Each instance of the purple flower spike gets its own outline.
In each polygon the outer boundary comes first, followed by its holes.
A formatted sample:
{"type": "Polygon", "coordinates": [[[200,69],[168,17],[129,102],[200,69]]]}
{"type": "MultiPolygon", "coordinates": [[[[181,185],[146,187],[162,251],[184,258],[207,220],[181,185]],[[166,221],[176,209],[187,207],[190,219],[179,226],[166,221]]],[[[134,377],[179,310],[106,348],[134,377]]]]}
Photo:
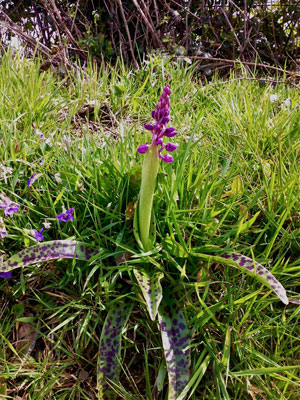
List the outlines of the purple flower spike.
{"type": "Polygon", "coordinates": [[[148,141],[146,144],[143,144],[138,147],[137,152],[141,154],[142,154],[146,153],[149,147],[148,141]]]}
{"type": "Polygon", "coordinates": [[[68,209],[65,213],[60,213],[62,214],[57,215],[57,220],[58,218],[59,222],[67,222],[69,220],[74,221],[74,217],[72,215],[73,211],[74,213],[74,208],[72,208],[68,209]]]}
{"type": "MultiPolygon", "coordinates": [[[[170,120],[169,116],[170,114],[170,101],[169,97],[172,92],[171,91],[169,85],[166,85],[158,102],[155,109],[151,114],[155,122],[154,124],[147,124],[144,126],[146,130],[152,131],[152,141],[151,145],[159,147],[158,152],[160,158],[164,161],[169,163],[173,161],[173,157],[169,155],[161,155],[162,150],[165,149],[170,152],[174,151],[178,146],[174,144],[169,143],[166,145],[163,144],[163,136],[172,137],[178,134],[173,127],[166,128],[166,126],[170,120]]],[[[142,154],[146,153],[150,145],[147,143],[138,147],[137,151],[142,154]]]]}
{"type": "Polygon", "coordinates": [[[40,231],[36,231],[38,230],[34,229],[34,236],[37,241],[40,242],[44,240],[44,237],[42,233],[44,229],[45,228],[41,228],[40,231]]]}
{"type": "Polygon", "coordinates": [[[34,173],[29,179],[27,182],[27,186],[29,187],[33,184],[36,179],[36,173],[34,173]]]}
{"type": "Polygon", "coordinates": [[[177,149],[178,145],[176,144],[171,143],[167,143],[165,147],[166,151],[171,152],[172,152],[177,149]]]}
{"type": "Polygon", "coordinates": [[[1,273],[0,271],[0,278],[12,278],[12,276],[11,272],[3,272],[1,273]]]}
{"type": "Polygon", "coordinates": [[[5,217],[12,216],[14,213],[19,211],[19,209],[20,205],[11,201],[7,196],[3,195],[1,197],[3,202],[4,203],[0,204],[0,208],[4,209],[4,213],[5,217]]]}

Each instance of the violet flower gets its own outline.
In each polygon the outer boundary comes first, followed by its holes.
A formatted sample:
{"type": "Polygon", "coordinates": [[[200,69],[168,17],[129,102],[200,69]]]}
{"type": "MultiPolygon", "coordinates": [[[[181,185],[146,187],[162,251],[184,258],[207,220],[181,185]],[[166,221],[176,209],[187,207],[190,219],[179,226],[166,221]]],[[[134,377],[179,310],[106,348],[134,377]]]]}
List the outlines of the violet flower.
{"type": "Polygon", "coordinates": [[[29,187],[33,184],[36,179],[36,173],[34,173],[29,179],[27,182],[27,186],[29,187]]]}
{"type": "MultiPolygon", "coordinates": [[[[173,157],[171,155],[167,154],[162,155],[162,151],[165,150],[168,152],[174,151],[178,146],[175,144],[169,142],[166,144],[163,143],[163,136],[172,137],[178,134],[173,127],[166,127],[170,120],[169,116],[170,114],[170,101],[169,97],[171,93],[170,87],[168,84],[164,89],[159,101],[156,106],[156,109],[152,111],[152,116],[155,121],[154,125],[150,124],[144,125],[144,128],[152,132],[152,147],[156,146],[158,149],[158,156],[164,161],[168,163],[173,161],[173,157]]],[[[138,147],[137,151],[142,154],[146,153],[150,146],[147,141],[147,144],[143,144],[138,147]]]]}
{"type": "Polygon", "coordinates": [[[3,202],[4,203],[0,204],[0,208],[4,209],[4,213],[5,217],[12,216],[14,213],[19,211],[19,209],[20,205],[16,203],[11,201],[7,196],[3,195],[1,195],[1,197],[3,202]]]}
{"type": "Polygon", "coordinates": [[[7,231],[3,221],[2,217],[0,217],[0,238],[3,239],[7,236],[7,231]]]}
{"type": "Polygon", "coordinates": [[[3,272],[1,273],[0,271],[0,278],[12,278],[12,276],[11,272],[3,272]]]}
{"type": "Polygon", "coordinates": [[[72,215],[73,211],[74,213],[74,208],[71,208],[69,209],[65,212],[58,215],[57,216],[57,220],[58,218],[59,222],[67,222],[69,220],[74,221],[74,217],[72,215]]]}
{"type": "Polygon", "coordinates": [[[159,165],[159,158],[168,163],[173,162],[173,158],[169,153],[162,154],[163,150],[169,152],[173,152],[178,146],[173,143],[163,143],[163,137],[172,137],[178,134],[173,127],[166,127],[170,120],[170,101],[169,96],[172,93],[168,84],[164,89],[155,110],[152,111],[152,116],[155,122],[153,125],[149,124],[144,125],[145,129],[152,132],[152,140],[151,144],[147,143],[140,145],[137,150],[140,154],[145,154],[143,162],[142,173],[141,186],[138,203],[135,214],[134,223],[134,233],[139,245],[144,251],[148,251],[153,248],[155,241],[155,224],[153,210],[153,199],[158,171],[159,165]]]}
{"type": "Polygon", "coordinates": [[[37,229],[32,230],[34,231],[34,236],[37,241],[40,242],[44,240],[44,237],[42,233],[44,229],[45,228],[41,228],[40,231],[35,230],[37,229]]]}

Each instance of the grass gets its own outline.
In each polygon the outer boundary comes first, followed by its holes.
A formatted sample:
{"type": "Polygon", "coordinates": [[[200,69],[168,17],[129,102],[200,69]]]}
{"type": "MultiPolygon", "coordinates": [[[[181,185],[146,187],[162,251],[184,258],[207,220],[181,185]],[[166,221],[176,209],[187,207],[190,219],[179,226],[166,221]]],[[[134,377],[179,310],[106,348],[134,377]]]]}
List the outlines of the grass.
{"type": "Polygon", "coordinates": [[[138,71],[132,72],[121,63],[115,68],[97,69],[90,64],[85,72],[81,70],[62,79],[54,72],[39,72],[39,62],[6,55],[1,59],[0,72],[0,165],[13,169],[5,174],[2,167],[1,192],[20,205],[20,211],[4,221],[8,234],[0,243],[0,256],[7,257],[35,243],[31,230],[41,228],[44,221],[52,225],[43,232],[46,240],[73,238],[92,243],[104,250],[95,262],[64,260],[28,267],[14,272],[12,280],[0,280],[0,398],[15,399],[96,399],[96,361],[102,324],[111,304],[123,298],[136,302],[123,337],[120,384],[117,390],[121,399],[166,399],[167,380],[158,324],[150,320],[133,276],[133,268],[143,263],[143,258],[133,258],[124,264],[119,262],[126,254],[138,254],[133,236],[131,206],[137,199],[142,156],[136,153],[137,146],[145,141],[144,123],[149,122],[151,112],[164,85],[169,83],[173,92],[171,98],[172,125],[180,132],[174,164],[161,165],[154,202],[158,234],[156,250],[148,257],[148,262],[164,271],[163,286],[170,287],[181,305],[192,333],[192,365],[188,394],[190,399],[263,399],[298,400],[300,396],[300,312],[299,298],[300,200],[300,146],[299,135],[300,111],[299,90],[280,84],[272,86],[233,77],[225,83],[216,78],[204,85],[199,81],[193,66],[151,56],[138,71]],[[236,269],[200,260],[193,253],[219,254],[225,247],[256,259],[269,268],[285,287],[292,302],[286,307],[266,288],[236,269]],[[75,207],[75,221],[59,224],[56,216],[64,208],[75,207]],[[29,189],[25,184],[35,171],[39,177],[29,189]]]}

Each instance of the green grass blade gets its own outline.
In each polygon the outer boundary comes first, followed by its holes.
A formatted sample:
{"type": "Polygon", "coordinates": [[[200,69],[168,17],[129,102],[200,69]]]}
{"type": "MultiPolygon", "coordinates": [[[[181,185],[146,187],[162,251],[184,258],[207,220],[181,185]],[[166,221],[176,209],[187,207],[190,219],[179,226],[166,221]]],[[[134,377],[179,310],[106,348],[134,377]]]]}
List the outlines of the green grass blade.
{"type": "Polygon", "coordinates": [[[264,375],[280,373],[293,370],[300,369],[300,365],[295,365],[297,366],[293,366],[273,367],[259,368],[246,370],[234,372],[230,372],[232,376],[245,376],[264,375]]]}

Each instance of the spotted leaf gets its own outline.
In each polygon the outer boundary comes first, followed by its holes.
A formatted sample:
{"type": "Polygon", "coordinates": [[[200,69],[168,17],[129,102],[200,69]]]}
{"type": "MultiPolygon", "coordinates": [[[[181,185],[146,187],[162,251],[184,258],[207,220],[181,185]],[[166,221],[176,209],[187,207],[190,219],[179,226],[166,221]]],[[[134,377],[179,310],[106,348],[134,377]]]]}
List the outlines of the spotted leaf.
{"type": "Polygon", "coordinates": [[[150,317],[154,322],[158,311],[158,308],[162,299],[162,288],[160,282],[164,275],[162,272],[155,273],[152,275],[147,274],[145,271],[137,270],[135,268],[134,273],[141,289],[149,311],[150,317]]]}
{"type": "Polygon", "coordinates": [[[250,276],[254,276],[258,280],[273,290],[280,299],[284,304],[288,304],[289,302],[284,288],[280,282],[273,276],[271,272],[267,270],[267,269],[257,262],[248,257],[244,256],[240,254],[233,253],[231,254],[224,254],[220,257],[233,261],[236,265],[240,267],[241,270],[246,270],[250,276]]]}
{"type": "Polygon", "coordinates": [[[183,313],[176,302],[168,296],[167,299],[165,296],[159,308],[158,315],[161,331],[163,347],[168,371],[169,387],[168,400],[176,400],[187,384],[189,379],[190,355],[190,351],[189,347],[190,343],[190,337],[183,313]]]}
{"type": "Polygon", "coordinates": [[[39,243],[31,247],[25,249],[14,255],[0,265],[0,275],[5,278],[5,274],[9,274],[13,270],[28,265],[40,262],[62,258],[72,258],[88,260],[100,252],[86,243],[69,240],[57,240],[47,242],[39,243]]]}
{"type": "Polygon", "coordinates": [[[104,323],[102,330],[100,341],[97,368],[97,380],[98,400],[112,400],[116,399],[116,394],[108,383],[111,382],[118,383],[120,366],[121,338],[122,331],[128,320],[131,310],[131,305],[120,303],[116,303],[111,306],[104,323]]]}

